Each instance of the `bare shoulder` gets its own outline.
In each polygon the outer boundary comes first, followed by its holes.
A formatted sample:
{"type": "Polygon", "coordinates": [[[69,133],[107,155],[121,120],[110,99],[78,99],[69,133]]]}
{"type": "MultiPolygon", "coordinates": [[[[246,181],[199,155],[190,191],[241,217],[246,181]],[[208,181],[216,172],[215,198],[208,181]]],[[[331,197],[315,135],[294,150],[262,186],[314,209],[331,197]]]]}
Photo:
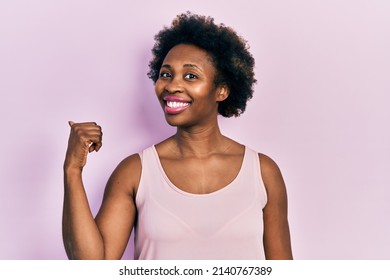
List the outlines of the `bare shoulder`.
{"type": "Polygon", "coordinates": [[[276,162],[269,157],[263,154],[259,154],[260,163],[261,175],[267,194],[267,203],[265,208],[266,212],[269,210],[274,209],[270,212],[279,212],[280,209],[283,212],[287,212],[287,192],[284,180],[281,172],[276,162]]]}
{"type": "Polygon", "coordinates": [[[261,153],[258,153],[259,158],[261,163],[261,167],[265,169],[266,171],[271,172],[280,172],[279,169],[278,165],[276,163],[273,159],[266,155],[261,153]]]}
{"type": "Polygon", "coordinates": [[[124,159],[119,163],[118,168],[123,169],[129,169],[128,171],[142,170],[141,169],[141,159],[139,154],[137,153],[138,154],[133,154],[129,156],[124,159]]]}
{"type": "Polygon", "coordinates": [[[282,175],[279,167],[275,161],[268,156],[264,154],[259,153],[259,157],[261,169],[261,175],[267,190],[271,187],[274,188],[285,188],[284,183],[282,175]]]}
{"type": "Polygon", "coordinates": [[[111,175],[107,184],[106,191],[105,195],[107,195],[111,190],[120,188],[122,191],[129,192],[134,197],[137,190],[141,175],[142,166],[141,165],[141,159],[139,154],[134,154],[127,157],[120,162],[111,175]]]}

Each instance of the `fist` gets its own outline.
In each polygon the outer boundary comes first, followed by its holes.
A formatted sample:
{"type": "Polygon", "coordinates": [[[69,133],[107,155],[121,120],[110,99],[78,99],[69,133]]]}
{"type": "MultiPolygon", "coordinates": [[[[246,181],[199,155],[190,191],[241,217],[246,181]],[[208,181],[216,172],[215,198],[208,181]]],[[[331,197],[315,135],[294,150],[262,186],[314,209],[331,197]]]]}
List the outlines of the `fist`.
{"type": "Polygon", "coordinates": [[[102,132],[101,127],[94,122],[76,123],[69,121],[70,128],[71,128],[66,155],[65,164],[64,163],[65,168],[74,168],[82,170],[86,163],[88,153],[95,151],[98,152],[102,145],[102,132]]]}

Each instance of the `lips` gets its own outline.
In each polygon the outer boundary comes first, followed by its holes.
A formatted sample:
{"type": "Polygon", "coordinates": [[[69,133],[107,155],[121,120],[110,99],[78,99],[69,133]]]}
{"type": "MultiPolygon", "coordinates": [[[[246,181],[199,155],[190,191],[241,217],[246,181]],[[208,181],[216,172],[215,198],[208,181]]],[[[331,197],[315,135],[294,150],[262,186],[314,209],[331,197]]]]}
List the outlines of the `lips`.
{"type": "Polygon", "coordinates": [[[188,108],[190,106],[191,102],[179,97],[175,96],[166,96],[162,99],[165,101],[165,105],[164,109],[167,114],[169,114],[173,115],[178,114],[182,112],[188,108]]]}

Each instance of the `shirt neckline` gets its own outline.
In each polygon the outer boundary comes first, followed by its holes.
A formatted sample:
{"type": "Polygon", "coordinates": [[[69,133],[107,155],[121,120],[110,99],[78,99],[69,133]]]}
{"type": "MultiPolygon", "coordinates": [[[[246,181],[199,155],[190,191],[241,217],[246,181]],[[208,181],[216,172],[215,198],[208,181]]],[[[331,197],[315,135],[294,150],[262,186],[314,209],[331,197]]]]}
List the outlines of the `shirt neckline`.
{"type": "Polygon", "coordinates": [[[205,194],[201,194],[191,193],[183,190],[178,187],[170,180],[165,171],[162,165],[157,151],[155,145],[153,145],[152,148],[154,154],[160,170],[165,180],[172,189],[177,192],[183,195],[195,197],[207,197],[217,195],[226,191],[230,189],[235,185],[237,184],[234,184],[238,179],[243,171],[245,162],[247,161],[248,154],[248,150],[246,146],[244,146],[244,154],[239,171],[234,179],[229,183],[223,187],[217,190],[210,193],[205,194]]]}

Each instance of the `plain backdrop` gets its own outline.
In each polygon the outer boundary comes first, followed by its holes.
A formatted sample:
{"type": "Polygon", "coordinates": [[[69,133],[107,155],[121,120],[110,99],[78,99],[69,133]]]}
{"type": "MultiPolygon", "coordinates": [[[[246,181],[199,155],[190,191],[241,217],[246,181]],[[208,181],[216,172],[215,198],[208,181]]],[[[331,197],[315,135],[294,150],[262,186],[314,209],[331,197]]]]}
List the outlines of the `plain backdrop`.
{"type": "MultiPolygon", "coordinates": [[[[106,181],[115,167],[122,159],[170,136],[176,130],[167,125],[155,96],[152,82],[147,75],[154,35],[164,26],[168,26],[176,15],[188,11],[214,17],[215,21],[232,27],[247,40],[256,62],[256,77],[258,81],[253,99],[248,103],[247,110],[240,118],[219,119],[224,134],[273,158],[280,166],[288,189],[290,230],[295,259],[390,259],[390,180],[389,176],[390,166],[390,2],[385,0],[275,1],[256,0],[220,1],[162,1],[44,0],[38,1],[15,0],[0,2],[0,215],[0,259],[66,259],[61,234],[61,222],[63,195],[63,177],[62,168],[69,131],[68,121],[96,121],[103,127],[104,137],[103,147],[99,153],[91,153],[83,175],[93,214],[98,211],[106,181]]],[[[132,258],[133,245],[131,240],[124,258],[132,258]]]]}

